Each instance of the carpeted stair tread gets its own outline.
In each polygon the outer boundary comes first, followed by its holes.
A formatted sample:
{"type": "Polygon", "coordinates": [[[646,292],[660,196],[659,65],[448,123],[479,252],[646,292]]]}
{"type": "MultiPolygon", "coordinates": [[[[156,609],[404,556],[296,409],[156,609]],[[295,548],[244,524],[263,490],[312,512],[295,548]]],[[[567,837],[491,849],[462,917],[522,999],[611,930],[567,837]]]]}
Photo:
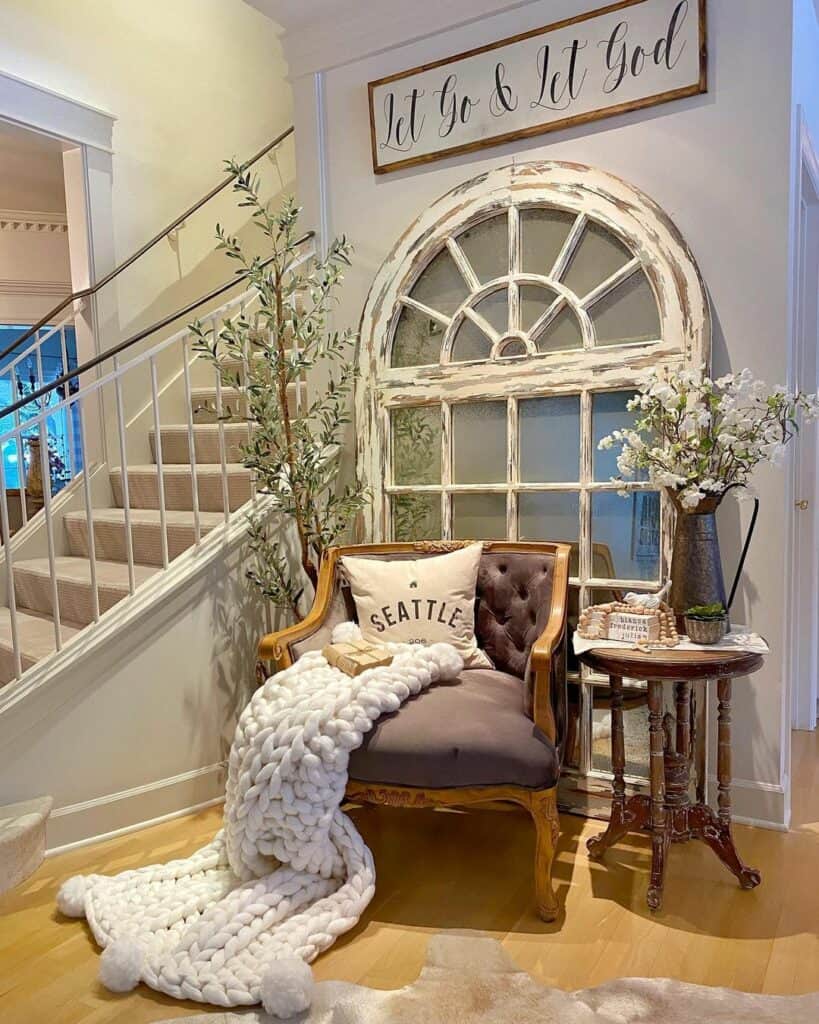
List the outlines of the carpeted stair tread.
{"type": "MultiPolygon", "coordinates": [[[[62,555],[54,559],[61,619],[85,625],[93,621],[93,604],[91,594],[91,568],[89,558],[62,555]]],[[[53,612],[51,581],[48,558],[35,558],[17,561],[14,566],[15,597],[19,605],[50,616],[53,612]]],[[[122,562],[96,559],[96,574],[100,613],[108,610],[129,594],[128,566],[122,562]]],[[[157,566],[134,564],[135,586],[139,586],[160,570],[157,566]]]]}
{"type": "MultiPolygon", "coordinates": [[[[190,464],[190,448],[187,424],[173,424],[161,427],[162,457],[163,464],[190,464]]],[[[193,425],[195,456],[197,464],[221,464],[220,443],[220,423],[197,423],[193,425]]],[[[241,448],[249,440],[249,426],[242,422],[225,422],[223,426],[225,445],[225,455],[227,463],[237,463],[241,458],[241,448]]],[[[153,428],[149,434],[152,455],[156,458],[156,436],[153,428]]]]}
{"type": "MultiPolygon", "coordinates": [[[[162,566],[161,529],[161,517],[158,509],[132,508],[130,513],[131,535],[135,562],[153,566],[162,566]]],[[[127,562],[127,550],[124,508],[110,508],[93,510],[95,552],[96,558],[122,562],[127,562]]],[[[185,510],[166,510],[169,561],[175,558],[195,544],[194,512],[185,510]]],[[[66,513],[64,521],[71,556],[89,557],[88,522],[85,511],[66,513]]],[[[199,513],[201,537],[224,523],[224,514],[220,510],[199,513]]]]}
{"type": "Polygon", "coordinates": [[[53,797],[45,796],[0,807],[0,895],[32,874],[41,863],[44,857],[46,824],[53,804],[53,797]]]}
{"type": "MultiPolygon", "coordinates": [[[[191,388],[191,405],[196,422],[214,422],[216,418],[216,386],[191,388]]],[[[222,410],[223,417],[244,417],[248,411],[245,389],[223,386],[221,390],[222,410]]],[[[293,382],[288,385],[288,406],[292,416],[297,412],[297,384],[293,382]]],[[[300,407],[305,408],[307,397],[306,386],[302,383],[300,395],[300,407]]]]}
{"type": "MultiPolygon", "coordinates": [[[[132,525],[160,525],[160,511],[155,509],[132,508],[130,516],[132,525]]],[[[166,510],[166,521],[169,528],[173,526],[189,526],[193,529],[194,520],[192,510],[166,510]]],[[[94,509],[92,513],[94,521],[117,523],[124,523],[125,513],[123,508],[106,508],[102,509],[94,509]]],[[[200,523],[203,530],[213,528],[224,522],[224,516],[216,512],[200,512],[200,523]]],[[[86,512],[71,512],[64,515],[64,520],[86,522],[86,512]]]]}
{"type": "MultiPolygon", "coordinates": [[[[25,670],[54,651],[56,647],[53,621],[51,617],[28,608],[17,607],[17,621],[22,667],[25,670]]],[[[14,672],[13,645],[9,607],[0,607],[0,682],[4,683],[13,678],[14,672]]],[[[84,627],[78,624],[70,624],[63,620],[61,627],[63,644],[84,627]]]]}
{"type": "MultiPolygon", "coordinates": [[[[129,499],[131,508],[159,509],[158,471],[155,464],[128,466],[129,499]]],[[[191,474],[190,465],[163,465],[163,476],[165,495],[165,507],[170,510],[191,510],[193,505],[191,474]]],[[[196,473],[200,511],[223,511],[221,465],[196,465],[196,473]]],[[[230,463],[226,465],[229,511],[235,511],[250,498],[251,486],[251,472],[240,464],[230,463]]],[[[111,471],[110,477],[115,504],[123,507],[122,474],[120,467],[111,471]]]]}

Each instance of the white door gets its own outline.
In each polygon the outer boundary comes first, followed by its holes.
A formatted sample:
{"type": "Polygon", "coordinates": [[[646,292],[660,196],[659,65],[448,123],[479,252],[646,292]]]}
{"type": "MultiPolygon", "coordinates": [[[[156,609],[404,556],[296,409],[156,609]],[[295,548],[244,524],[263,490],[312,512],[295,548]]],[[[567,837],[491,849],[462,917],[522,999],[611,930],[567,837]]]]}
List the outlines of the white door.
{"type": "MultiPolygon", "coordinates": [[[[793,723],[796,728],[814,730],[817,723],[817,701],[819,697],[819,507],[819,446],[816,427],[804,430],[796,447],[794,472],[793,577],[791,632],[793,695],[793,723]]],[[[798,229],[798,252],[794,362],[794,386],[810,393],[816,392],[819,385],[819,369],[817,353],[819,349],[819,166],[812,172],[810,158],[803,161],[798,229]]]]}

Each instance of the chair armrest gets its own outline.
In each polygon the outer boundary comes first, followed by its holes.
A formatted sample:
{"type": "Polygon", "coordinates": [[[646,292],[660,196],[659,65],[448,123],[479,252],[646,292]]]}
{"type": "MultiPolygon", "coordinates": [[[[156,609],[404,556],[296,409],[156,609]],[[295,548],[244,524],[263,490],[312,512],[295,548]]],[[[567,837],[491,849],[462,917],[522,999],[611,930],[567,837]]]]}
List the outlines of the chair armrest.
{"type": "Polygon", "coordinates": [[[272,660],[277,671],[290,667],[294,660],[291,649],[294,643],[307,639],[319,631],[327,618],[331,608],[333,595],[337,561],[339,553],[337,548],[330,548],[326,552],[321,564],[314,602],[307,616],[301,621],[283,629],[263,636],[258,645],[258,655],[261,660],[272,660]]]}
{"type": "Polygon", "coordinates": [[[529,670],[534,676],[533,717],[535,724],[556,747],[561,739],[562,723],[557,721],[555,707],[563,708],[566,699],[559,701],[558,687],[566,688],[565,657],[567,634],[567,609],[570,545],[559,544],[555,560],[551,607],[545,628],[533,645],[530,653],[529,670]]]}

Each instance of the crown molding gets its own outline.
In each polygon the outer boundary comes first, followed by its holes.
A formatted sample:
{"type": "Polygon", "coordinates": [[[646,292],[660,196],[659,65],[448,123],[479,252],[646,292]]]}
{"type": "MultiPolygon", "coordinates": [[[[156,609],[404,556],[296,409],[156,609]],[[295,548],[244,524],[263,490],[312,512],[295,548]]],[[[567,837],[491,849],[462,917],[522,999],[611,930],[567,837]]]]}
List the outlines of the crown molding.
{"type": "Polygon", "coordinates": [[[0,209],[0,231],[23,232],[67,233],[67,216],[63,213],[55,213],[35,211],[9,210],[0,209]]]}
{"type": "Polygon", "coordinates": [[[6,279],[0,277],[0,295],[18,296],[23,295],[48,296],[63,298],[71,293],[71,283],[67,281],[55,281],[45,280],[41,281],[6,279]]]}

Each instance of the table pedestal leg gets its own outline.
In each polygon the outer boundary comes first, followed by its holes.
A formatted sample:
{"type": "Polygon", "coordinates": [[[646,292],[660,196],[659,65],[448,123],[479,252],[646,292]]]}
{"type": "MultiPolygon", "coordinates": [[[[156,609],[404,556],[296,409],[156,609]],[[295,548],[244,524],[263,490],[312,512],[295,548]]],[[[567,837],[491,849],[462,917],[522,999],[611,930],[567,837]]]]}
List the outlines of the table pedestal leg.
{"type": "Polygon", "coordinates": [[[689,819],[692,835],[706,842],[719,858],[738,879],[743,889],[753,889],[761,883],[761,872],[745,865],[736,850],[731,829],[731,706],[732,684],[730,679],[718,679],[718,751],[717,766],[718,788],[718,813],[701,803],[691,809],[689,819]]]}
{"type": "Polygon", "coordinates": [[[650,754],[650,782],[651,792],[650,827],[652,838],[652,857],[651,874],[647,897],[647,902],[652,911],[661,907],[669,838],[666,826],[665,787],[665,765],[663,715],[663,697],[662,682],[655,680],[648,680],[648,693],[650,754]]]}
{"type": "Polygon", "coordinates": [[[697,776],[696,803],[691,804],[691,765],[696,729],[704,732],[704,714],[693,707],[691,683],[684,681],[675,683],[676,718],[663,713],[663,683],[659,680],[648,680],[648,694],[650,754],[650,796],[635,794],[626,800],[622,677],[611,676],[613,799],[610,822],[603,833],[586,841],[590,857],[596,859],[628,832],[649,831],[652,843],[652,858],[647,904],[654,911],[662,904],[665,870],[670,842],[683,843],[693,838],[705,842],[736,877],[743,889],[752,889],[761,883],[760,872],[745,865],[736,850],[731,830],[731,679],[718,679],[718,811],[706,804],[704,758],[697,753],[697,776]],[[672,734],[671,721],[677,726],[672,734]]]}
{"type": "Polygon", "coordinates": [[[624,772],[625,768],[625,752],[623,710],[623,686],[621,677],[610,676],[611,698],[613,796],[612,809],[608,826],[603,834],[587,839],[587,849],[592,859],[600,859],[606,850],[635,827],[636,821],[635,816],[628,811],[625,790],[624,772]]]}

